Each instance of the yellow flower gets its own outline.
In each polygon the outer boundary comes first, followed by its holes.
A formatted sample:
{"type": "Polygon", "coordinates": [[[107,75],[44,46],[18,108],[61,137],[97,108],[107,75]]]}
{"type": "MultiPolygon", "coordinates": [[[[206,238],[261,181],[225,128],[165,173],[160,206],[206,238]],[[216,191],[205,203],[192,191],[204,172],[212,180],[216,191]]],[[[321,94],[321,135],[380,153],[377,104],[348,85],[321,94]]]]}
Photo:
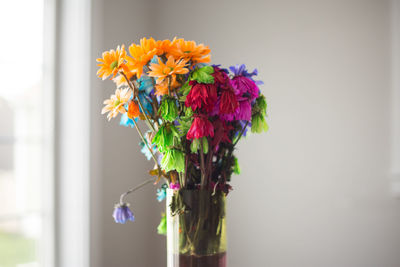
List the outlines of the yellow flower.
{"type": "Polygon", "coordinates": [[[104,103],[105,105],[102,110],[101,114],[103,114],[109,112],[107,116],[108,120],[110,120],[118,115],[119,113],[123,114],[127,111],[126,110],[124,106],[129,100],[131,98],[132,92],[129,88],[125,88],[127,89],[116,89],[115,94],[111,95],[110,99],[105,100],[104,103]]]}
{"type": "Polygon", "coordinates": [[[102,54],[102,58],[98,58],[97,61],[99,62],[98,66],[100,67],[98,71],[97,70],[97,75],[104,80],[105,79],[111,75],[112,75],[111,79],[114,78],[120,69],[124,69],[126,71],[128,70],[125,64],[126,57],[126,53],[124,45],[123,44],[120,48],[119,45],[116,50],[111,49],[110,51],[107,51],[102,54]]]}
{"type": "Polygon", "coordinates": [[[148,75],[152,77],[157,77],[157,83],[159,84],[163,82],[165,78],[169,77],[168,76],[172,77],[172,79],[176,79],[176,74],[185,74],[189,72],[190,71],[186,68],[185,68],[187,60],[177,60],[176,62],[172,56],[170,56],[165,64],[164,64],[160,58],[158,60],[158,64],[151,63],[150,67],[151,71],[149,71],[148,75]]]}
{"type": "Polygon", "coordinates": [[[127,56],[127,65],[129,69],[137,75],[137,78],[140,78],[143,72],[143,68],[153,57],[156,54],[157,50],[155,47],[155,42],[152,38],[148,40],[144,37],[141,41],[141,45],[132,44],[129,48],[129,52],[131,56],[131,57],[127,56]]]}
{"type": "Polygon", "coordinates": [[[194,41],[186,41],[183,39],[178,39],[174,45],[174,46],[169,52],[170,55],[174,56],[174,58],[179,59],[184,59],[188,61],[190,60],[191,62],[196,63],[205,63],[210,62],[210,54],[209,56],[210,51],[209,47],[202,44],[197,45],[194,41]]]}

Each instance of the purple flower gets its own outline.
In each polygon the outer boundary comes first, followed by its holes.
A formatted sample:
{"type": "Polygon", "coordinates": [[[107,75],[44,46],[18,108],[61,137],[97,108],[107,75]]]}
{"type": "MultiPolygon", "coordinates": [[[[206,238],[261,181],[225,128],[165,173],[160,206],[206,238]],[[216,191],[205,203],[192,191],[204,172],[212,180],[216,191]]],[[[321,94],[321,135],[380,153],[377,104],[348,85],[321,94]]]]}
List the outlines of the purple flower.
{"type": "Polygon", "coordinates": [[[245,65],[243,64],[239,65],[231,66],[229,68],[234,75],[235,76],[242,76],[250,78],[253,76],[257,76],[258,74],[258,70],[256,69],[253,70],[253,72],[249,73],[247,70],[245,65]]]}
{"type": "Polygon", "coordinates": [[[125,224],[128,220],[131,221],[135,221],[134,216],[132,212],[129,208],[129,204],[127,203],[118,203],[120,204],[116,204],[114,209],[113,216],[114,219],[116,223],[118,223],[125,224]]]}

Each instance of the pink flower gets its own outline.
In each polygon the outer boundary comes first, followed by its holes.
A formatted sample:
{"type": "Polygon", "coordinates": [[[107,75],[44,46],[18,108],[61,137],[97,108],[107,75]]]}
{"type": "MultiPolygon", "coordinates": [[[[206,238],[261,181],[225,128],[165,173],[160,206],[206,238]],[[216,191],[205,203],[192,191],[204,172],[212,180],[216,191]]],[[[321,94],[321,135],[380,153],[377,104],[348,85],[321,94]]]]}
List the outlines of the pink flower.
{"type": "Polygon", "coordinates": [[[186,107],[191,107],[194,111],[198,109],[202,109],[207,112],[211,112],[212,111],[217,100],[217,87],[213,84],[203,84],[199,83],[192,81],[189,83],[192,87],[188,95],[187,95],[185,103],[186,107]]]}
{"type": "Polygon", "coordinates": [[[237,76],[232,79],[232,85],[235,90],[235,94],[239,96],[241,96],[245,94],[249,95],[251,101],[258,97],[260,91],[258,87],[254,81],[246,77],[242,76],[237,76]]]}
{"type": "Polygon", "coordinates": [[[251,112],[252,114],[251,108],[251,104],[248,98],[242,97],[244,98],[239,98],[239,108],[236,110],[235,115],[235,119],[238,120],[243,120],[250,121],[251,119],[251,112]]]}
{"type": "Polygon", "coordinates": [[[170,189],[177,190],[181,189],[180,188],[180,184],[179,183],[175,183],[174,185],[174,183],[170,183],[170,189]]]}
{"type": "Polygon", "coordinates": [[[213,125],[208,119],[205,115],[194,114],[195,117],[189,130],[187,134],[187,139],[190,140],[195,138],[198,139],[206,136],[210,136],[213,137],[214,135],[214,129],[213,125]]]}

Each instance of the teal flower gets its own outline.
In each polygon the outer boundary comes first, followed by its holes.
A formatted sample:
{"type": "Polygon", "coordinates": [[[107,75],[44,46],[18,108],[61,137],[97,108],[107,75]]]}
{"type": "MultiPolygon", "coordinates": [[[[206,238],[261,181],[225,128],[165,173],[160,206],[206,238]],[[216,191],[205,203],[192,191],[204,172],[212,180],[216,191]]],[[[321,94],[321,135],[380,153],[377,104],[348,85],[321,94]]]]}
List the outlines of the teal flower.
{"type": "Polygon", "coordinates": [[[164,126],[163,124],[155,135],[153,139],[153,144],[155,144],[160,152],[165,152],[168,148],[173,146],[175,142],[174,139],[176,139],[180,137],[178,132],[176,128],[173,124],[165,124],[164,126]]]}
{"type": "MultiPolygon", "coordinates": [[[[134,121],[127,116],[127,113],[125,113],[121,115],[120,124],[121,125],[127,127],[135,128],[134,127],[134,121]]],[[[137,121],[137,118],[135,118],[135,121],[137,121]]]]}
{"type": "Polygon", "coordinates": [[[167,96],[165,96],[162,101],[160,109],[161,115],[164,119],[171,122],[175,121],[178,116],[178,107],[175,98],[167,96]]]}
{"type": "Polygon", "coordinates": [[[168,187],[168,185],[167,184],[163,184],[160,189],[157,189],[157,194],[156,192],[157,198],[157,199],[159,202],[163,201],[166,197],[166,190],[168,187]]]}
{"type": "MultiPolygon", "coordinates": [[[[145,156],[148,159],[146,160],[150,160],[152,158],[152,154],[147,145],[142,141],[140,142],[139,143],[140,148],[141,146],[141,151],[145,156]]],[[[156,147],[157,146],[153,145],[151,146],[150,146],[154,154],[156,151],[156,147]]]]}
{"type": "Polygon", "coordinates": [[[185,167],[185,161],[183,152],[177,149],[171,149],[167,150],[161,162],[161,167],[167,172],[174,170],[178,172],[183,172],[185,167]]]}

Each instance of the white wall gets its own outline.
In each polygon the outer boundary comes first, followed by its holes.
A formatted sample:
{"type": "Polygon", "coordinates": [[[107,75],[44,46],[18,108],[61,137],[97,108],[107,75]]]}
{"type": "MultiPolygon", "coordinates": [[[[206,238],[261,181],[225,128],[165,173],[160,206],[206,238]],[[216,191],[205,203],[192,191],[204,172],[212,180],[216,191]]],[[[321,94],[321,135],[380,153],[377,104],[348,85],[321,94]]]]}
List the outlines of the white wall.
{"type": "MultiPolygon", "coordinates": [[[[270,131],[266,134],[251,136],[241,143],[237,152],[243,173],[233,178],[234,190],[229,197],[229,266],[315,267],[400,266],[400,201],[391,197],[388,175],[390,170],[390,7],[388,1],[309,1],[177,1],[147,1],[100,0],[94,2],[103,5],[97,16],[98,24],[93,26],[100,39],[94,45],[95,55],[120,43],[128,44],[144,36],[169,39],[176,35],[208,44],[212,50],[212,60],[225,66],[244,62],[251,68],[257,67],[265,84],[262,89],[268,99],[270,131]]],[[[146,164],[137,147],[138,139],[133,131],[118,126],[116,121],[108,123],[102,118],[99,125],[99,152],[102,156],[98,178],[101,182],[100,201],[94,204],[102,214],[96,224],[97,233],[101,235],[93,252],[101,266],[152,266],[165,266],[164,239],[155,233],[161,207],[154,199],[154,188],[148,187],[131,199],[136,214],[137,222],[123,226],[114,224],[111,217],[112,206],[122,191],[146,177],[146,171],[152,164],[146,164]]],[[[105,99],[113,90],[111,83],[98,84],[93,90],[102,91],[105,99]]],[[[96,104],[99,112],[102,104],[96,104]]]]}

